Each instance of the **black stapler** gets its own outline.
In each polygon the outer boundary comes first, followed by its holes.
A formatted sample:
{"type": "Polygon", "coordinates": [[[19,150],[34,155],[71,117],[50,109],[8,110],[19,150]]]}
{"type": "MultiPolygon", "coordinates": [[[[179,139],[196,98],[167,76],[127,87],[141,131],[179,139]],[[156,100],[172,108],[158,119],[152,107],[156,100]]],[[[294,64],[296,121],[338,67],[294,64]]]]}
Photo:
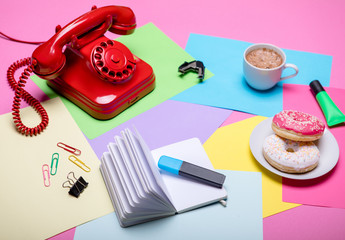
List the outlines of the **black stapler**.
{"type": "Polygon", "coordinates": [[[201,82],[204,78],[204,72],[205,68],[203,62],[195,60],[196,61],[189,62],[185,62],[181,65],[179,66],[178,71],[182,73],[183,74],[189,71],[193,71],[198,73],[198,77],[200,80],[201,82]]]}

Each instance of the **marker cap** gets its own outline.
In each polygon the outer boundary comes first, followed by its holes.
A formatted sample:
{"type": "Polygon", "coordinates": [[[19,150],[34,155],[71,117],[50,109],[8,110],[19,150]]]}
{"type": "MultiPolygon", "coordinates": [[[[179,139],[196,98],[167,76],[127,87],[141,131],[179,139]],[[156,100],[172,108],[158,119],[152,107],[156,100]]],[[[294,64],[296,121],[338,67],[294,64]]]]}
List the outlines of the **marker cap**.
{"type": "Polygon", "coordinates": [[[317,80],[315,80],[311,82],[310,83],[309,85],[315,95],[316,95],[320,92],[325,91],[323,87],[319,81],[317,80]]]}
{"type": "Polygon", "coordinates": [[[158,167],[161,169],[177,175],[179,174],[179,171],[181,166],[183,162],[182,160],[177,159],[166,156],[162,155],[164,156],[161,156],[158,163],[158,167]]]}

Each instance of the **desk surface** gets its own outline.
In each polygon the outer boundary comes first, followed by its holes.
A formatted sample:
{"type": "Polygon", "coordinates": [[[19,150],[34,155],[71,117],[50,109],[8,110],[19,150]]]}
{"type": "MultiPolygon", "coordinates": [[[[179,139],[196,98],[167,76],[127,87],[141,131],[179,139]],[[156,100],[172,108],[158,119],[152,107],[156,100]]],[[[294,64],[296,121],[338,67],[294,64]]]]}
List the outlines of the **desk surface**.
{"type": "MultiPolygon", "coordinates": [[[[130,1],[118,0],[115,4],[131,7],[135,13],[139,27],[148,23],[152,22],[174,41],[183,48],[185,47],[190,33],[195,33],[228,38],[250,42],[267,42],[288,49],[311,52],[333,56],[330,86],[345,89],[343,69],[345,52],[345,32],[343,28],[345,24],[345,16],[343,12],[345,8],[345,2],[341,0],[325,1],[318,0],[314,1],[310,0],[305,1],[293,0],[286,2],[272,0],[258,1],[253,0],[231,1],[226,0],[200,1],[193,0],[189,1],[175,0],[176,1],[134,0],[130,1]]],[[[63,26],[78,16],[88,11],[94,3],[90,1],[78,1],[56,0],[50,1],[35,0],[31,1],[7,1],[0,9],[1,32],[16,38],[31,41],[46,41],[54,32],[57,24],[63,26]]],[[[323,228],[337,231],[334,236],[345,236],[345,230],[341,228],[334,228],[334,224],[345,219],[345,210],[332,215],[336,210],[309,206],[302,206],[264,219],[264,239],[273,239],[278,237],[277,229],[284,231],[288,229],[285,223],[308,213],[315,218],[331,218],[323,228]]],[[[6,81],[6,71],[9,65],[18,59],[29,57],[36,46],[11,42],[0,37],[1,54],[0,65],[0,71],[3,77],[0,83],[2,95],[2,100],[0,106],[0,114],[10,112],[13,93],[6,81]]],[[[295,236],[289,235],[295,239],[313,236],[309,234],[298,235],[297,231],[303,231],[303,227],[291,224],[289,232],[296,232],[295,236]]],[[[29,82],[27,89],[41,100],[46,99],[35,85],[29,82]]],[[[98,6],[113,5],[114,1],[104,0],[98,6]]],[[[309,227],[317,227],[317,220],[309,221],[309,227]]],[[[107,33],[109,37],[114,38],[117,36],[107,33]]]]}

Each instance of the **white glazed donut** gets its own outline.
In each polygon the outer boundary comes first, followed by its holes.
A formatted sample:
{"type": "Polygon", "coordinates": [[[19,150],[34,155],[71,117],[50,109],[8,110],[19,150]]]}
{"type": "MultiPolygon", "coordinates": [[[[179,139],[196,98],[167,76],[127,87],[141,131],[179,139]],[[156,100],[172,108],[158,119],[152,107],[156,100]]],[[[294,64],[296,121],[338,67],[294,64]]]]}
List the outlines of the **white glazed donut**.
{"type": "Polygon", "coordinates": [[[263,153],[266,160],[274,167],[283,172],[292,173],[302,173],[310,171],[314,169],[318,164],[320,157],[320,153],[316,145],[312,142],[300,142],[284,139],[274,134],[269,136],[264,140],[263,147],[263,153]]]}

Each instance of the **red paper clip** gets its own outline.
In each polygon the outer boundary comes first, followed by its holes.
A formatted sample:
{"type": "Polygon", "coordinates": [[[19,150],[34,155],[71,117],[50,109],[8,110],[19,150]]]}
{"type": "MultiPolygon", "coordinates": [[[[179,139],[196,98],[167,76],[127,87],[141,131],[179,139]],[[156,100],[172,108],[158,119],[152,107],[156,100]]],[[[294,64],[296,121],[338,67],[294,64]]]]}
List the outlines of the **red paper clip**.
{"type": "Polygon", "coordinates": [[[64,149],[65,150],[78,156],[82,153],[81,152],[80,150],[70,146],[61,142],[60,142],[56,144],[58,145],[57,146],[64,149]]]}

